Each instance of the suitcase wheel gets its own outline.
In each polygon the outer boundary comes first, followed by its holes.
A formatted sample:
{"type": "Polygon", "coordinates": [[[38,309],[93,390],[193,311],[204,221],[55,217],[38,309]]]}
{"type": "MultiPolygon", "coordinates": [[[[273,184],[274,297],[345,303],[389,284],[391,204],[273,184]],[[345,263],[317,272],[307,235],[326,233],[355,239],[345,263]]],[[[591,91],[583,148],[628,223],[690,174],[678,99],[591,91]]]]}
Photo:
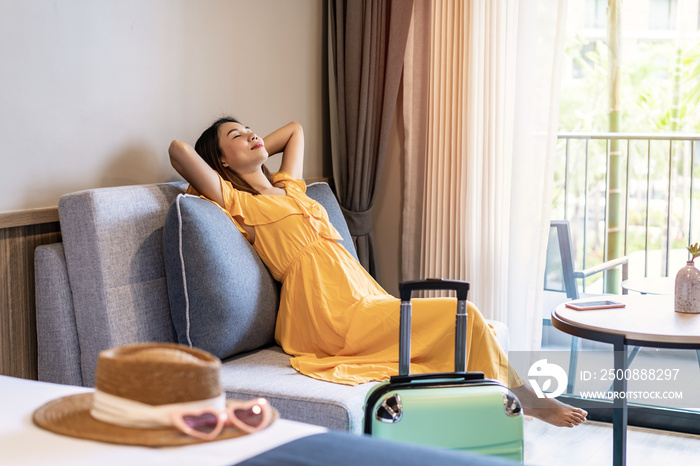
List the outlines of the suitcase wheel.
{"type": "Polygon", "coordinates": [[[379,421],[385,423],[394,423],[399,422],[402,418],[402,405],[400,396],[397,394],[391,394],[383,399],[375,411],[375,418],[379,421]]]}

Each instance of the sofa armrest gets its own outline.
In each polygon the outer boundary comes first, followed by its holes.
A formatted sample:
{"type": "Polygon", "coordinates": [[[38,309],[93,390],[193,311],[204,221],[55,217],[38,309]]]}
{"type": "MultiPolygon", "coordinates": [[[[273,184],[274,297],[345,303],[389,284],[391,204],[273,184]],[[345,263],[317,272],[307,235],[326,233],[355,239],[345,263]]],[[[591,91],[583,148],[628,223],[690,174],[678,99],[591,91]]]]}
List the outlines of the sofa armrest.
{"type": "Polygon", "coordinates": [[[62,242],[37,247],[35,253],[36,322],[37,326],[38,376],[41,381],[73,385],[83,385],[80,364],[80,353],[71,290],[69,283],[62,242]]]}
{"type": "Polygon", "coordinates": [[[503,323],[499,321],[491,320],[486,320],[486,322],[492,329],[498,342],[506,355],[509,350],[510,345],[509,344],[510,337],[509,332],[509,328],[503,323]]]}

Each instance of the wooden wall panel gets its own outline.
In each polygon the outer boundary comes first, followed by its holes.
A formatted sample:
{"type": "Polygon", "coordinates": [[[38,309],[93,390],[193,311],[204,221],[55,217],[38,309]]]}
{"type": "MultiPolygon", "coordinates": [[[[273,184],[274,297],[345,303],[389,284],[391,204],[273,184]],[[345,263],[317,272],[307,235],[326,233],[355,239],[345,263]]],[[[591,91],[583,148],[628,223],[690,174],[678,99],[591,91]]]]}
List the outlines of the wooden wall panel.
{"type": "MultiPolygon", "coordinates": [[[[61,241],[59,222],[55,221],[46,223],[32,224],[29,217],[26,225],[10,226],[0,224],[0,374],[37,380],[37,359],[34,266],[34,251],[37,246],[61,241]]],[[[35,219],[42,222],[46,217],[35,219]]]]}

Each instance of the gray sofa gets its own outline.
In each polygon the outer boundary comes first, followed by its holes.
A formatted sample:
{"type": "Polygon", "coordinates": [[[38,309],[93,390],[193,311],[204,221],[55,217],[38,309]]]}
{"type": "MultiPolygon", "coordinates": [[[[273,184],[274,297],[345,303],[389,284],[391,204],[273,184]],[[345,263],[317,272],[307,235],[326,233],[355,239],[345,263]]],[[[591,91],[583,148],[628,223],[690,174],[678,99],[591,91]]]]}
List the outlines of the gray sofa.
{"type": "MultiPolygon", "coordinates": [[[[364,400],[373,383],[353,387],[320,381],[299,374],[289,365],[289,358],[273,341],[274,315],[278,300],[278,287],[247,242],[220,209],[206,200],[182,195],[186,186],[181,182],[94,189],[64,195],[58,203],[63,242],[38,247],[35,256],[36,282],[36,308],[39,380],[65,384],[92,386],[98,352],[104,349],[130,343],[154,341],[181,342],[190,338],[194,345],[224,355],[221,378],[228,398],[246,399],[261,396],[268,398],[284,418],[357,433],[361,432],[364,400]],[[187,251],[198,243],[214,247],[224,237],[227,251],[218,261],[235,263],[235,272],[215,274],[228,296],[208,298],[209,291],[198,285],[189,259],[192,255],[201,263],[209,253],[187,251]],[[198,330],[196,308],[211,313],[207,318],[222,322],[218,330],[236,341],[217,342],[207,331],[198,330]],[[211,241],[198,238],[207,221],[212,218],[222,228],[230,228],[230,234],[217,234],[211,241]],[[227,313],[228,306],[235,307],[233,321],[227,313]],[[183,240],[183,232],[191,235],[183,240]]],[[[325,207],[332,222],[344,238],[343,245],[355,254],[346,224],[330,188],[324,183],[309,184],[307,193],[325,207]]],[[[507,348],[507,330],[503,324],[491,322],[496,328],[501,344],[507,348]]],[[[199,281],[210,284],[209,276],[199,281]]]]}

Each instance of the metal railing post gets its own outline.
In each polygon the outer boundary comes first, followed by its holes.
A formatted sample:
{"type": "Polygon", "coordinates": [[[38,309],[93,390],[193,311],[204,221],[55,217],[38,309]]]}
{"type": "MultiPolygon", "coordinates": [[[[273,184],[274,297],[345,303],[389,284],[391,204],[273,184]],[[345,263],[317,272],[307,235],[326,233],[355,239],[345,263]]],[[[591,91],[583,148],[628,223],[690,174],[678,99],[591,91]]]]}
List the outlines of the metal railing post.
{"type": "MultiPolygon", "coordinates": [[[[574,227],[581,225],[583,238],[582,267],[586,269],[591,249],[588,245],[589,208],[600,208],[596,206],[589,206],[590,192],[591,149],[589,144],[593,140],[604,140],[606,144],[605,185],[604,211],[602,216],[606,234],[609,227],[610,190],[608,181],[610,176],[611,140],[627,140],[627,149],[625,177],[624,220],[620,226],[623,230],[623,254],[630,254],[634,243],[630,244],[637,235],[630,228],[630,199],[645,188],[644,223],[640,225],[643,229],[644,276],[649,275],[651,249],[656,244],[651,231],[652,227],[665,228],[665,234],[660,245],[662,254],[665,251],[665,261],[659,264],[662,272],[667,276],[671,271],[671,256],[673,237],[671,230],[674,225],[671,218],[674,212],[674,197],[689,195],[688,209],[683,209],[682,215],[688,215],[688,229],[682,228],[682,234],[687,234],[688,245],[700,239],[693,237],[694,214],[693,210],[695,191],[695,144],[700,141],[700,135],[632,133],[574,133],[560,132],[557,138],[565,140],[564,155],[564,218],[569,220],[574,227]],[[658,167],[652,174],[652,169],[655,165],[652,159],[652,141],[668,141],[667,176],[666,202],[655,199],[654,190],[655,182],[663,179],[664,168],[658,167]],[[690,188],[680,193],[673,192],[676,186],[688,186],[685,178],[681,182],[674,182],[674,161],[683,165],[687,162],[688,152],[684,143],[680,151],[674,150],[674,145],[677,141],[690,143],[690,188]],[[574,138],[585,143],[583,154],[585,166],[583,176],[583,193],[576,193],[576,183],[572,183],[571,168],[575,167],[578,148],[572,149],[571,142],[574,138]],[[644,160],[634,157],[632,141],[646,141],[646,177],[641,186],[633,178],[633,167],[644,160]],[[655,222],[651,216],[665,208],[665,226],[662,220],[655,222]],[[583,218],[569,218],[577,215],[572,206],[580,206],[583,201],[583,218]]],[[[604,259],[610,259],[606,246],[607,233],[603,242],[604,259]]],[[[585,293],[585,279],[582,286],[585,293]]]]}

